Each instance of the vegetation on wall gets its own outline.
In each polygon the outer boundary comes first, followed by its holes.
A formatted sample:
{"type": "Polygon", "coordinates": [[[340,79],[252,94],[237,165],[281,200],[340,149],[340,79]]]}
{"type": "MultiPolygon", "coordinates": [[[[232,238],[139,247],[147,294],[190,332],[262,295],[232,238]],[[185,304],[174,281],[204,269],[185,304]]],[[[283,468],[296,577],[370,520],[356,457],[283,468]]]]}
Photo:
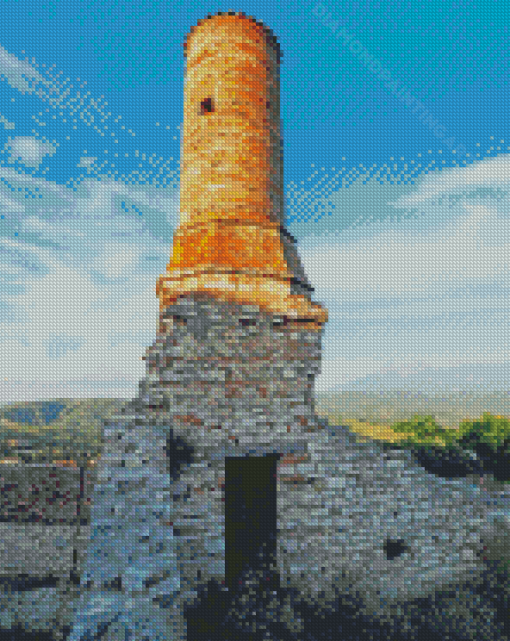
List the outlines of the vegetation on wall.
{"type": "Polygon", "coordinates": [[[481,418],[475,421],[465,420],[460,423],[458,430],[452,430],[438,425],[431,416],[415,415],[411,420],[395,423],[391,428],[397,433],[405,436],[398,445],[411,448],[420,462],[426,467],[436,468],[445,467],[452,473],[448,476],[458,476],[468,473],[493,474],[497,481],[510,481],[510,420],[504,417],[492,415],[486,411],[481,418]]]}

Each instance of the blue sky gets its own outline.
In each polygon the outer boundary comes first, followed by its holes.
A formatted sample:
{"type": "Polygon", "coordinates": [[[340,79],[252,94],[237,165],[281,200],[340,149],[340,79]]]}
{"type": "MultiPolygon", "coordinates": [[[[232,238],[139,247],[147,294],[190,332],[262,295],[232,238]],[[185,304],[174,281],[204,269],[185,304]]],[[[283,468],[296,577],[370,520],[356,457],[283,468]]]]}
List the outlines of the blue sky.
{"type": "Polygon", "coordinates": [[[331,317],[324,333],[322,371],[315,390],[470,390],[482,393],[508,389],[509,371],[510,141],[509,130],[508,15],[501,3],[474,1],[408,2],[315,2],[271,3],[239,1],[234,7],[218,3],[109,0],[47,1],[3,0],[0,52],[0,402],[83,396],[132,397],[145,370],[140,358],[155,337],[158,308],[154,283],[166,266],[179,216],[179,149],[182,118],[184,61],[182,44],[191,27],[210,12],[236,10],[255,17],[274,30],[284,53],[281,71],[281,112],[283,124],[287,226],[295,238],[317,300],[325,304],[331,317]]]}

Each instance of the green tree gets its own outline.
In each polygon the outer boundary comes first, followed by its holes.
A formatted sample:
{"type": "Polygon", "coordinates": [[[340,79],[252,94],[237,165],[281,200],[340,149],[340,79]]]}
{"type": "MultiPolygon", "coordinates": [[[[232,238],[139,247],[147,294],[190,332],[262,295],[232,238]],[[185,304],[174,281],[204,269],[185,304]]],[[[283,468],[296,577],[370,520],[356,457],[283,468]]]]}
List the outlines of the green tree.
{"type": "Polygon", "coordinates": [[[480,420],[474,421],[463,421],[459,426],[459,442],[467,446],[475,446],[479,444],[483,444],[489,447],[495,452],[505,452],[510,453],[510,419],[503,417],[491,415],[489,412],[485,412],[480,420]]]}
{"type": "Polygon", "coordinates": [[[494,416],[486,411],[480,420],[474,421],[463,421],[459,427],[459,444],[475,452],[482,462],[485,470],[493,474],[498,481],[510,481],[510,420],[504,417],[494,416]]]}
{"type": "Polygon", "coordinates": [[[451,430],[443,427],[435,422],[434,418],[430,415],[424,416],[416,415],[410,420],[396,423],[391,426],[394,431],[398,433],[402,433],[407,435],[403,443],[415,444],[413,443],[438,444],[438,438],[446,445],[452,445],[456,439],[455,433],[451,430]]]}

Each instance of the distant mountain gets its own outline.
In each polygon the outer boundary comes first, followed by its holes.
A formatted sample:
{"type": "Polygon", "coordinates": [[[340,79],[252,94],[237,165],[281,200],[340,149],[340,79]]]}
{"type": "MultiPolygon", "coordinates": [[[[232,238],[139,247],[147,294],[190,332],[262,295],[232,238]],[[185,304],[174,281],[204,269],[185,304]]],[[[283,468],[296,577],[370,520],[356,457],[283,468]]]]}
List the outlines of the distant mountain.
{"type": "Polygon", "coordinates": [[[100,451],[101,445],[103,421],[112,414],[118,412],[128,399],[84,399],[53,399],[46,401],[7,404],[0,407],[0,440],[5,444],[8,439],[22,438],[24,442],[39,448],[58,447],[68,452],[86,451],[90,449],[100,451]]]}
{"type": "Polygon", "coordinates": [[[30,426],[44,426],[63,419],[73,413],[85,416],[98,415],[111,410],[115,411],[129,399],[96,398],[88,399],[77,398],[79,399],[54,399],[41,401],[19,402],[0,405],[0,418],[11,422],[23,424],[30,426]]]}
{"type": "Polygon", "coordinates": [[[41,422],[48,424],[52,421],[57,419],[60,413],[66,407],[63,403],[56,401],[43,401],[38,403],[9,405],[2,411],[2,415],[10,421],[22,423],[26,423],[30,425],[41,424],[41,422]]]}

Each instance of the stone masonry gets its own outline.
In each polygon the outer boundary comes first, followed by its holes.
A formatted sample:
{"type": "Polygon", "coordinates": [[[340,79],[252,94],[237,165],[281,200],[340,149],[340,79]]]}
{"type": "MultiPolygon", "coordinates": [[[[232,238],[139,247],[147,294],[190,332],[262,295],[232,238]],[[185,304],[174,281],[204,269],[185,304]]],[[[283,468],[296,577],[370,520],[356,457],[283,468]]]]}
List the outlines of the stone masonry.
{"type": "MultiPolygon", "coordinates": [[[[130,563],[118,565],[118,576],[101,576],[97,564],[106,541],[96,534],[95,546],[89,547],[89,560],[97,548],[96,567],[84,568],[82,583],[89,590],[103,592],[112,584],[135,600],[145,595],[157,600],[158,590],[173,571],[164,565],[170,550],[177,558],[179,588],[162,592],[172,600],[171,615],[154,608],[166,618],[161,628],[168,630],[169,639],[186,639],[185,607],[192,606],[201,589],[214,579],[218,585],[226,587],[225,546],[225,501],[226,459],[231,458],[276,456],[276,486],[281,501],[285,492],[300,484],[310,482],[305,471],[310,436],[322,428],[315,414],[312,393],[313,380],[320,367],[320,333],[308,331],[306,323],[293,323],[282,317],[262,312],[250,306],[236,306],[194,294],[168,307],[162,322],[167,329],[147,352],[147,375],[140,385],[140,393],[118,422],[105,429],[105,449],[101,458],[93,510],[92,528],[101,515],[113,525],[116,521],[130,522],[132,537],[136,538],[137,527],[146,528],[147,545],[155,544],[148,524],[144,526],[121,509],[118,493],[121,487],[131,506],[145,496],[151,506],[162,503],[158,517],[150,516],[161,533],[160,560],[147,561],[140,566],[138,588],[127,581],[125,569],[130,563]],[[151,483],[153,496],[139,491],[151,483]]],[[[276,521],[274,531],[267,538],[274,555],[263,560],[268,566],[276,560],[276,521]]],[[[310,525],[308,535],[312,535],[318,526],[310,525]]],[[[239,576],[246,567],[238,567],[239,576]]],[[[121,542],[119,537],[109,545],[121,542]]]]}
{"type": "Polygon", "coordinates": [[[311,435],[320,428],[314,410],[311,389],[320,365],[320,333],[307,331],[306,324],[299,325],[249,307],[222,304],[206,298],[199,300],[187,298],[166,309],[168,333],[148,351],[148,375],[142,383],[136,409],[144,416],[171,426],[168,450],[178,479],[172,487],[172,522],[176,544],[183,602],[191,603],[199,588],[213,578],[220,584],[225,584],[225,462],[228,457],[258,457],[277,454],[277,486],[308,481],[295,472],[294,466],[307,457],[307,444],[311,435]],[[171,454],[181,448],[187,455],[180,461],[171,454]]]}

